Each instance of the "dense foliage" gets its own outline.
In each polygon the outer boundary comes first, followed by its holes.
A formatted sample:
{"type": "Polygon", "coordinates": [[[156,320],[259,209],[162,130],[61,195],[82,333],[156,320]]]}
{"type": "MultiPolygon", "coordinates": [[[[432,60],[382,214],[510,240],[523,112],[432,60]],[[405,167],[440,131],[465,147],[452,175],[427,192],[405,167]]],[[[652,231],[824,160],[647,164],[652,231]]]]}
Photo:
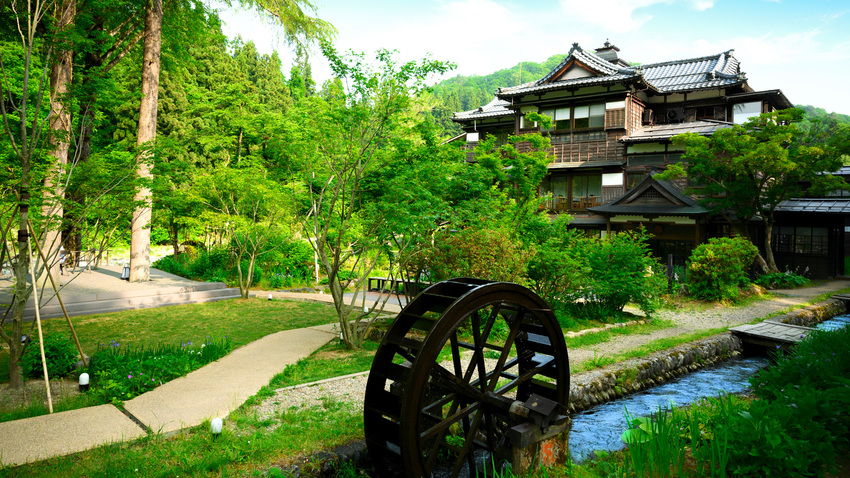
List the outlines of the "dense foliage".
{"type": "Polygon", "coordinates": [[[214,340],[208,338],[205,342],[198,344],[184,342],[178,345],[162,344],[145,347],[128,347],[114,341],[101,345],[92,357],[86,370],[91,376],[91,389],[89,393],[102,403],[116,403],[128,400],[199,368],[224,356],[231,351],[230,339],[214,340]]]}
{"type": "Polygon", "coordinates": [[[739,288],[749,283],[749,270],[758,252],[757,248],[747,239],[737,236],[732,238],[712,238],[706,243],[702,244],[695,249],[690,257],[687,275],[689,293],[697,298],[709,300],[733,300],[737,298],[739,293],[739,288]]]}
{"type": "MultiPolygon", "coordinates": [[[[64,334],[54,333],[56,334],[44,334],[44,349],[47,365],[47,371],[50,378],[60,378],[70,375],[74,370],[78,356],[77,348],[72,340],[64,334]]],[[[23,374],[28,377],[39,378],[44,375],[39,342],[37,340],[29,343],[24,353],[22,360],[23,374]]]]}
{"type": "Polygon", "coordinates": [[[786,269],[786,272],[778,272],[759,275],[754,282],[763,287],[773,289],[794,288],[803,286],[809,283],[809,279],[804,276],[786,269]]]}
{"type": "Polygon", "coordinates": [[[505,230],[486,228],[468,228],[456,232],[448,231],[439,234],[428,259],[430,277],[433,282],[459,277],[469,277],[508,282],[522,282],[524,270],[529,254],[505,230]]]}
{"type": "Polygon", "coordinates": [[[523,62],[512,67],[500,70],[485,76],[466,76],[458,75],[440,82],[433,89],[434,95],[439,101],[432,111],[439,125],[451,133],[460,133],[460,127],[450,120],[454,112],[466,111],[477,108],[490,102],[498,88],[514,86],[539,79],[564,60],[565,54],[555,54],[541,63],[531,62],[523,62]]]}
{"type": "Polygon", "coordinates": [[[620,475],[643,477],[656,476],[743,476],[754,477],[771,476],[796,477],[823,476],[833,470],[838,454],[846,451],[850,445],[850,355],[845,344],[850,338],[850,327],[830,332],[815,332],[798,345],[795,352],[779,357],[775,364],[761,371],[750,380],[757,399],[750,401],[727,395],[692,405],[688,410],[662,410],[652,416],[630,420],[631,429],[622,435],[629,447],[620,475]]]}
{"type": "Polygon", "coordinates": [[[687,173],[679,164],[658,176],[665,179],[674,175],[687,175],[692,183],[700,185],[700,203],[712,212],[725,218],[737,234],[749,238],[750,224],[755,217],[764,222],[764,234],[762,238],[752,238],[756,243],[763,242],[764,258],[758,253],[759,262],[765,272],[779,272],[773,256],[772,240],[776,209],[783,200],[806,195],[823,196],[837,190],[846,189],[847,185],[841,177],[823,173],[836,171],[841,167],[843,159],[850,151],[850,126],[817,120],[812,121],[805,127],[800,126],[805,112],[794,108],[762,114],[749,119],[745,124],[722,129],[707,137],[694,133],[685,133],[673,137],[673,144],[685,148],[682,158],[687,162],[687,173]]]}

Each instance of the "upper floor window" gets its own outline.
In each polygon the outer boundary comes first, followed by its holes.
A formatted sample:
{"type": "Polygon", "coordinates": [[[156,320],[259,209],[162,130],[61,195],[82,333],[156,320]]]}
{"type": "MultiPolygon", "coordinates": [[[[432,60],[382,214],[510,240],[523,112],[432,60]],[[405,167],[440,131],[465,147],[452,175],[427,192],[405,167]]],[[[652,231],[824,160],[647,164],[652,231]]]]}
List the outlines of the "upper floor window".
{"type": "Polygon", "coordinates": [[[595,104],[575,107],[574,112],[574,129],[591,128],[600,128],[604,126],[605,110],[605,103],[595,104]]]}
{"type": "MultiPolygon", "coordinates": [[[[624,128],[626,103],[624,100],[611,102],[558,108],[542,109],[540,113],[552,119],[552,124],[550,128],[546,129],[541,128],[542,131],[564,131],[603,128],[624,128]]],[[[520,129],[536,129],[540,125],[528,121],[523,117],[520,124],[520,129]]]]}
{"type": "Polygon", "coordinates": [[[741,103],[733,105],[733,119],[735,124],[743,124],[748,119],[760,115],[762,111],[762,102],[750,102],[748,103],[741,103]]]}

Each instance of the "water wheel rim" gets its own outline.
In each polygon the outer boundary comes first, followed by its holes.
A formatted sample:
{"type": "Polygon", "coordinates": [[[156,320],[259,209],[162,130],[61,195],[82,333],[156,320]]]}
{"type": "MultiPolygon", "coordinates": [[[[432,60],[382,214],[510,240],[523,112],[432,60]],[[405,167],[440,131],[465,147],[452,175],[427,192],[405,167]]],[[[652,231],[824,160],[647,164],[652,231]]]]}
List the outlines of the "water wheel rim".
{"type": "MultiPolygon", "coordinates": [[[[421,432],[423,427],[420,413],[423,409],[424,388],[428,382],[439,352],[452,337],[462,322],[478,311],[491,306],[502,306],[519,307],[529,320],[533,320],[541,325],[550,341],[553,352],[557,390],[555,394],[557,401],[565,407],[569,393],[569,363],[562,333],[556,319],[543,300],[527,289],[516,284],[491,282],[472,279],[456,279],[469,282],[473,287],[443,311],[426,338],[421,349],[414,358],[408,378],[404,385],[404,393],[401,401],[400,422],[398,441],[405,472],[409,476],[429,476],[434,465],[423,460],[433,460],[435,451],[431,450],[427,457],[423,457],[421,432]]],[[[469,413],[478,412],[470,428],[474,434],[482,419],[492,424],[496,420],[483,410],[479,411],[482,394],[492,385],[487,385],[480,393],[467,389],[468,395],[465,401],[470,403],[469,413]]],[[[465,459],[471,460],[477,450],[473,443],[467,441],[466,452],[459,455],[456,464],[465,459]]],[[[394,323],[387,334],[404,335],[411,327],[394,323]]],[[[526,317],[517,318],[511,332],[516,339],[517,329],[525,323],[526,317]]],[[[369,436],[369,420],[366,419],[367,441],[369,436]]],[[[369,400],[369,388],[367,384],[367,403],[369,400]]],[[[378,363],[381,348],[375,358],[378,363]]],[[[433,290],[434,285],[422,293],[433,290]]],[[[415,299],[408,307],[414,306],[415,299]]],[[[385,356],[379,360],[388,360],[385,356]]]]}

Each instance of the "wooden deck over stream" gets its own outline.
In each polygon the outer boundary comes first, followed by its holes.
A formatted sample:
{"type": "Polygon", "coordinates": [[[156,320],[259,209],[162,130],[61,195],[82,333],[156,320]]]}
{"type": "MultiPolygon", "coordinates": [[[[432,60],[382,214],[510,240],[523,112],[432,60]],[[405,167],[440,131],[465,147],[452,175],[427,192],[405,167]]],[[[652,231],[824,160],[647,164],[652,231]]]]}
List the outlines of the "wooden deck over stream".
{"type": "Polygon", "coordinates": [[[779,348],[788,349],[800,341],[814,329],[807,327],[768,321],[766,321],[756,324],[745,324],[730,329],[730,331],[742,341],[745,347],[752,346],[771,349],[779,348]]]}

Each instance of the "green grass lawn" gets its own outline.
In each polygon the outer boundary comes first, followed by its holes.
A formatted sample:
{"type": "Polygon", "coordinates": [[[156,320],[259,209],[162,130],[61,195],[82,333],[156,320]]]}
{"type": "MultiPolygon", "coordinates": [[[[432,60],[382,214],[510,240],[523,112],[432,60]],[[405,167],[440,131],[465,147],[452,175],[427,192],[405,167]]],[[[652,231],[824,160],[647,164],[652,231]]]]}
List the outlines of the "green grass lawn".
{"type": "MultiPolygon", "coordinates": [[[[251,298],[245,300],[241,299],[133,310],[71,318],[84,351],[88,355],[92,355],[100,345],[114,341],[123,346],[153,345],[158,343],[175,344],[186,342],[202,343],[207,337],[218,339],[229,337],[234,349],[275,332],[337,322],[334,309],[326,304],[302,301],[265,300],[251,298]]],[[[64,318],[43,320],[45,333],[69,333],[68,325],[64,318]]],[[[0,382],[8,382],[8,349],[0,352],[0,382]]]]}

